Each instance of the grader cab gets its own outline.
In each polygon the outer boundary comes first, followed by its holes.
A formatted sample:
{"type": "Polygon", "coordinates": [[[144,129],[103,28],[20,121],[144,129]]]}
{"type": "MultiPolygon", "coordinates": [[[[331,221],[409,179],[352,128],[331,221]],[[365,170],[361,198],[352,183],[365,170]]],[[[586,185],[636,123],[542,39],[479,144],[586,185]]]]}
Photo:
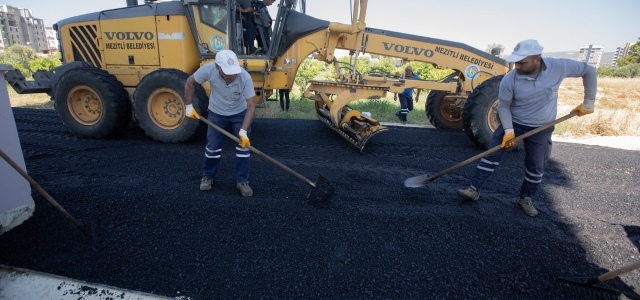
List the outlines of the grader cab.
{"type": "MultiPolygon", "coordinates": [[[[304,93],[305,97],[314,101],[318,118],[360,152],[371,137],[387,127],[347,106],[351,101],[386,97],[388,92],[397,93],[408,87],[430,90],[426,107],[427,115],[432,124],[440,128],[464,129],[475,144],[486,148],[492,132],[499,122],[497,118],[497,88],[501,76],[509,70],[508,64],[502,59],[460,43],[365,27],[365,19],[368,0],[355,0],[351,25],[317,19],[303,12],[305,1],[279,0],[277,14],[272,25],[264,11],[256,10],[252,15],[259,36],[247,38],[242,26],[241,15],[236,8],[236,0],[217,0],[147,1],[139,6],[136,0],[127,0],[126,7],[81,15],[60,21],[56,25],[63,65],[48,72],[40,71],[33,74],[34,81],[28,81],[17,70],[7,72],[6,79],[18,93],[49,93],[63,124],[74,134],[88,138],[104,138],[118,135],[133,118],[153,140],[171,143],[184,142],[193,136],[200,123],[185,116],[184,89],[186,78],[199,67],[214,60],[217,52],[225,48],[236,52],[240,63],[253,79],[258,103],[264,105],[275,89],[291,89],[301,62],[310,56],[328,63],[336,63],[335,50],[349,50],[355,63],[360,55],[368,53],[433,64],[437,68],[455,70],[451,76],[442,81],[406,80],[400,76],[385,76],[360,74],[353,70],[345,72],[338,66],[335,80],[312,80],[304,93]],[[253,43],[254,38],[262,39],[262,52],[248,53],[247,43],[253,43]]],[[[206,84],[195,89],[194,107],[199,114],[206,116],[209,88],[206,84]]]]}

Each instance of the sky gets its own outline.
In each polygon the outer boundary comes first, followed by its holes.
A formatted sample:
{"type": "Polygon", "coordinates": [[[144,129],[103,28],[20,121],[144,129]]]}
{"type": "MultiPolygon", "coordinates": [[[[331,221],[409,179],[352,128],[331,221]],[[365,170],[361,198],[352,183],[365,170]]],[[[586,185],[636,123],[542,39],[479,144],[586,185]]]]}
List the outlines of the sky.
{"type": "MultiPolygon", "coordinates": [[[[483,50],[490,44],[499,44],[505,46],[505,53],[510,53],[519,41],[527,39],[537,39],[544,48],[544,52],[577,52],[580,48],[591,44],[604,46],[604,52],[613,52],[619,46],[624,46],[626,42],[636,43],[640,37],[640,0],[543,0],[531,1],[509,0],[467,0],[445,1],[417,0],[369,0],[365,22],[368,27],[399,32],[462,43],[483,50]]],[[[126,0],[0,0],[0,4],[30,9],[34,17],[43,19],[46,26],[52,26],[55,22],[70,17],[87,13],[126,6],[126,0]]],[[[314,17],[329,21],[350,24],[351,18],[352,0],[307,0],[306,13],[314,17]]],[[[275,18],[280,0],[276,0],[276,3],[269,7],[271,15],[275,18]]]]}

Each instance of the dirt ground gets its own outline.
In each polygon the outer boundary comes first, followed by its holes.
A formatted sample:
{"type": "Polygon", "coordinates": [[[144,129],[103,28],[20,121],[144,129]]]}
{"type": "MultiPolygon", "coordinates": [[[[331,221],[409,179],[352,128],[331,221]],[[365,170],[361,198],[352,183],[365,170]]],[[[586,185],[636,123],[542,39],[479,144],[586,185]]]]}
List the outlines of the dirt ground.
{"type": "MultiPolygon", "coordinates": [[[[204,145],[204,132],[187,144],[156,144],[132,123],[122,136],[107,140],[83,140],[67,132],[54,111],[13,108],[28,173],[74,217],[91,224],[93,240],[89,242],[66,218],[33,189],[37,212],[23,224],[0,236],[0,264],[38,271],[165,296],[193,299],[302,298],[365,299],[592,299],[597,293],[593,289],[557,283],[556,277],[592,277],[640,261],[640,152],[579,144],[556,143],[541,187],[533,202],[541,213],[535,219],[521,213],[515,204],[523,173],[523,151],[509,152],[482,191],[479,203],[468,203],[456,196],[455,189],[469,185],[475,162],[420,188],[410,189],[403,186],[404,179],[423,174],[435,174],[482,152],[470,142],[463,132],[420,128],[394,127],[373,137],[360,154],[317,120],[255,119],[251,136],[253,146],[314,182],[321,173],[335,188],[336,192],[326,206],[311,206],[305,199],[311,187],[253,153],[250,182],[256,196],[244,199],[235,186],[233,141],[228,140],[223,147],[222,163],[211,191],[199,191],[204,145]]],[[[605,282],[629,299],[640,299],[640,269],[605,282]]]]}

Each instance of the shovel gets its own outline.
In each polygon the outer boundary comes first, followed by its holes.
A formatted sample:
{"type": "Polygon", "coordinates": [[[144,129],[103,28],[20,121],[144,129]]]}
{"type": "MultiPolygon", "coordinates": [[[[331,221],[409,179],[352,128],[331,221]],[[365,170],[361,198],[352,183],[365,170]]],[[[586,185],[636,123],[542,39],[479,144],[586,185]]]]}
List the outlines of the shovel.
{"type": "Polygon", "coordinates": [[[72,216],[55,200],[34,180],[1,150],[0,151],[0,156],[10,165],[21,175],[37,190],[59,211],[79,229],[86,238],[91,242],[91,232],[89,223],[81,224],[72,216]]]}
{"type": "MultiPolygon", "coordinates": [[[[494,147],[462,162],[430,177],[429,178],[429,174],[426,174],[408,178],[404,181],[404,186],[414,188],[421,187],[434,180],[461,167],[465,166],[487,155],[502,149],[500,144],[494,147]]],[[[546,124],[528,132],[512,139],[510,142],[517,142],[526,138],[539,132],[547,129],[570,118],[572,118],[579,113],[576,111],[560,118],[552,122],[546,124]]]]}
{"type": "Polygon", "coordinates": [[[603,283],[604,281],[618,277],[618,276],[640,268],[640,261],[636,262],[636,263],[611,271],[599,276],[595,277],[561,277],[555,278],[559,281],[566,282],[580,286],[590,288],[601,290],[618,296],[622,293],[614,289],[603,283]]]}
{"type": "MultiPolygon", "coordinates": [[[[312,187],[311,191],[307,194],[308,203],[314,205],[326,204],[333,194],[335,190],[321,174],[315,183],[289,168],[250,145],[246,145],[248,149],[287,172],[312,187]]],[[[196,118],[224,134],[236,142],[241,143],[240,139],[206,119],[201,117],[196,112],[196,118]]]]}

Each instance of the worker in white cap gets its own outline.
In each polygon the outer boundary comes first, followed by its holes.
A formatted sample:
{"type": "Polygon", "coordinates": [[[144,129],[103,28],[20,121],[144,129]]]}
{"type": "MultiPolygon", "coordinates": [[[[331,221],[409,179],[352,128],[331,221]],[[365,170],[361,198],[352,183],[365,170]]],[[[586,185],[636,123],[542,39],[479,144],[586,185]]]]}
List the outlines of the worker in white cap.
{"type": "MultiPolygon", "coordinates": [[[[251,78],[247,71],[240,67],[236,54],[229,50],[222,50],[216,54],[215,61],[204,65],[188,78],[185,89],[185,114],[192,118],[198,118],[192,104],[195,84],[203,84],[205,80],[209,82],[211,91],[209,98],[207,119],[216,125],[226,130],[230,130],[241,140],[241,144],[237,145],[235,149],[236,159],[236,185],[243,197],[250,197],[254,194],[249,184],[250,151],[245,147],[250,144],[249,136],[251,129],[251,125],[255,111],[254,93],[254,86],[251,78]]],[[[218,168],[222,151],[222,145],[225,135],[214,128],[209,127],[206,138],[207,142],[204,157],[204,170],[200,185],[200,190],[208,190],[212,188],[213,180],[218,168]]]]}
{"type": "MultiPolygon", "coordinates": [[[[456,192],[465,199],[474,202],[479,200],[480,189],[496,168],[509,147],[516,144],[510,140],[555,120],[557,115],[558,90],[563,79],[567,77],[582,77],[584,87],[584,101],[571,111],[580,116],[593,113],[597,87],[597,76],[594,68],[585,63],[574,60],[550,58],[541,56],[543,48],[536,40],[530,39],[519,42],[511,54],[506,59],[515,63],[515,68],[505,75],[500,84],[498,110],[501,125],[495,130],[489,148],[501,145],[502,149],[488,155],[481,159],[477,166],[470,186],[456,192]]],[[[525,173],[516,205],[528,216],[536,216],[538,212],[531,200],[543,179],[545,165],[550,155],[552,146],[551,137],[554,128],[552,127],[524,139],[525,155],[525,173]]]]}

